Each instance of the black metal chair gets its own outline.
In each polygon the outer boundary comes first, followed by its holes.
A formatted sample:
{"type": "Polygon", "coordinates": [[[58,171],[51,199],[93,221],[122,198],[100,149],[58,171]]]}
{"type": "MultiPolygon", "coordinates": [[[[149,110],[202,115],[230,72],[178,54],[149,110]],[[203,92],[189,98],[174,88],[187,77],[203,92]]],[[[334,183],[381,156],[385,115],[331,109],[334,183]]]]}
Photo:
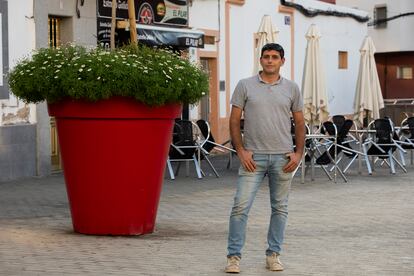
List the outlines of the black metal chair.
{"type": "Polygon", "coordinates": [[[410,150],[411,154],[410,158],[411,160],[411,166],[413,163],[414,141],[414,117],[407,117],[401,122],[401,126],[398,132],[400,143],[402,147],[406,150],[410,150]]]}
{"type": "MultiPolygon", "coordinates": [[[[316,150],[316,145],[313,140],[314,139],[307,139],[305,136],[304,155],[299,164],[293,173],[294,177],[299,169],[300,170],[303,166],[302,173],[302,179],[304,179],[304,175],[306,174],[308,167],[306,164],[307,162],[311,162],[316,150]]],[[[293,118],[291,118],[291,132],[294,151],[296,151],[295,127],[295,124],[293,118]]],[[[309,125],[305,124],[305,135],[309,135],[311,132],[309,125]]],[[[328,172],[327,172],[325,168],[323,168],[326,174],[330,177],[328,172]]]]}
{"type": "MultiPolygon", "coordinates": [[[[335,125],[338,131],[337,138],[337,152],[336,165],[338,165],[345,160],[344,157],[351,159],[345,166],[345,167],[341,172],[345,173],[356,159],[358,155],[363,153],[356,150],[350,145],[353,144],[359,145],[359,140],[349,133],[354,124],[352,120],[346,119],[341,115],[337,115],[333,117],[333,123],[326,123],[325,127],[330,135],[334,135],[333,125],[335,125]],[[337,119],[340,118],[340,120],[337,119]]],[[[334,147],[331,145],[328,151],[323,154],[317,159],[317,163],[322,165],[326,165],[331,163],[333,159],[334,155],[334,147]]],[[[334,166],[330,167],[330,171],[334,171],[334,166]]]]}
{"type": "Polygon", "coordinates": [[[222,144],[218,144],[215,140],[211,131],[210,124],[206,121],[201,119],[196,122],[196,123],[203,137],[202,136],[203,139],[199,142],[200,148],[201,159],[205,159],[217,177],[219,177],[219,175],[217,171],[213,165],[208,157],[213,149],[215,148],[219,150],[225,150],[230,152],[230,155],[232,152],[236,152],[235,150],[225,146],[222,144]]]}
{"type": "MultiPolygon", "coordinates": [[[[347,141],[347,137],[350,130],[353,124],[353,120],[346,120],[341,124],[335,124],[335,122],[323,122],[324,127],[330,136],[335,136],[335,130],[334,126],[336,126],[337,132],[337,156],[342,152],[347,153],[350,157],[354,157],[356,154],[347,141]]],[[[334,150],[333,144],[331,144],[328,151],[323,154],[317,159],[316,163],[322,165],[326,165],[332,162],[332,158],[328,156],[333,157],[335,153],[334,150]]]]}
{"type": "Polygon", "coordinates": [[[353,159],[351,162],[356,159],[353,158],[357,156],[357,153],[353,152],[352,153],[352,148],[350,145],[350,143],[359,141],[354,136],[349,133],[352,127],[356,127],[353,122],[352,120],[347,120],[344,115],[335,115],[332,117],[332,121],[336,126],[338,130],[338,138],[341,145],[349,149],[347,150],[341,151],[345,155],[348,157],[353,159]]]}
{"type": "Polygon", "coordinates": [[[377,119],[369,124],[368,129],[372,129],[375,130],[375,135],[369,135],[365,141],[362,145],[363,150],[365,155],[365,159],[368,171],[371,176],[372,170],[371,164],[369,160],[369,156],[376,157],[373,163],[375,164],[380,159],[389,166],[392,174],[395,174],[395,163],[405,172],[407,172],[403,164],[398,161],[393,154],[397,149],[401,153],[406,151],[396,142],[398,138],[394,130],[392,122],[387,117],[382,119],[377,119]]]}
{"type": "Polygon", "coordinates": [[[177,175],[181,164],[178,164],[175,174],[173,170],[171,162],[187,162],[187,175],[188,173],[188,162],[193,160],[196,171],[198,178],[202,178],[202,176],[198,158],[197,157],[197,151],[200,147],[193,133],[193,122],[186,120],[176,120],[174,126],[172,143],[170,147],[169,155],[167,161],[167,165],[171,179],[175,179],[175,175],[177,175]]]}
{"type": "MultiPolygon", "coordinates": [[[[234,156],[232,155],[237,155],[237,153],[235,149],[234,151],[234,146],[230,138],[229,140],[228,140],[221,144],[222,145],[224,146],[228,144],[232,147],[230,152],[229,153],[229,159],[227,165],[227,169],[231,169],[232,168],[233,160],[234,156]]],[[[243,117],[240,121],[240,130],[243,137],[244,129],[244,120],[243,117]]]]}
{"type": "Polygon", "coordinates": [[[349,130],[345,131],[348,126],[348,123],[344,129],[345,123],[341,126],[342,132],[340,131],[335,123],[330,121],[325,121],[322,125],[320,129],[320,133],[328,135],[330,137],[320,139],[315,142],[315,150],[319,153],[319,157],[316,158],[315,163],[321,167],[329,178],[332,180],[332,177],[328,171],[326,165],[333,164],[332,170],[338,169],[337,170],[345,182],[347,179],[343,172],[338,166],[338,154],[346,147],[342,144],[349,130]],[[325,148],[325,151],[321,152],[321,148],[325,148]]]}
{"type": "Polygon", "coordinates": [[[336,126],[338,130],[340,130],[344,124],[346,120],[345,116],[343,115],[336,115],[332,116],[332,121],[336,126]]]}

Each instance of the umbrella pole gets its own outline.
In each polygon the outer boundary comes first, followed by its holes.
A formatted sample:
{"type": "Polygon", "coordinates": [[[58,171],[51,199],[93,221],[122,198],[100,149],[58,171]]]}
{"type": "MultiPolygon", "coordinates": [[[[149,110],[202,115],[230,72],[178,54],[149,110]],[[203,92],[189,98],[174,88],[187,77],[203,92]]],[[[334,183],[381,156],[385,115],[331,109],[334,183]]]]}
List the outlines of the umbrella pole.
{"type": "Polygon", "coordinates": [[[306,149],[304,149],[304,154],[303,152],[301,164],[302,165],[301,172],[301,183],[304,184],[305,182],[305,161],[306,153],[306,149]]]}
{"type": "MultiPolygon", "coordinates": [[[[306,149],[304,149],[304,152],[302,158],[301,183],[304,184],[305,182],[306,164],[306,149]]],[[[312,167],[313,157],[313,152],[311,146],[309,149],[308,155],[310,156],[311,160],[311,165],[312,167]]],[[[313,132],[312,128],[313,128],[312,118],[312,114],[311,113],[310,128],[310,133],[308,134],[312,134],[313,132]]],[[[306,143],[306,136],[305,138],[305,145],[306,143]]],[[[312,180],[313,180],[313,176],[312,175],[312,180]]],[[[312,172],[310,173],[312,174],[312,172]]],[[[306,145],[305,146],[306,148],[306,145]]]]}
{"type": "MultiPolygon", "coordinates": [[[[314,161],[315,161],[314,159],[315,153],[313,148],[311,151],[311,181],[314,181],[315,171],[314,161]]],[[[314,130],[313,129],[314,125],[313,127],[313,117],[311,113],[310,130],[310,134],[313,134],[314,130]]],[[[313,144],[313,140],[311,144],[312,146],[313,144]]]]}
{"type": "MultiPolygon", "coordinates": [[[[362,114],[362,122],[361,129],[363,129],[367,127],[366,121],[365,119],[367,116],[367,112],[365,109],[362,114]]],[[[361,174],[362,174],[362,157],[359,153],[358,158],[358,173],[361,174]]],[[[361,153],[362,151],[363,133],[361,133],[357,136],[359,136],[359,147],[361,153]]],[[[357,120],[360,121],[360,119],[357,120]]]]}

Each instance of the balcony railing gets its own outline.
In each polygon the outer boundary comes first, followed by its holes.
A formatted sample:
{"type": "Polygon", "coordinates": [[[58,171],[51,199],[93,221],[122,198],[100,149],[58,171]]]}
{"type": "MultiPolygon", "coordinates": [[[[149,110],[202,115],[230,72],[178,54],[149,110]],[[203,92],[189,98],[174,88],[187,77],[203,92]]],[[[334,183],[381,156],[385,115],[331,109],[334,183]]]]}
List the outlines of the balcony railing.
{"type": "Polygon", "coordinates": [[[401,121],[407,117],[414,116],[414,98],[404,98],[400,99],[384,99],[384,109],[382,109],[381,113],[382,117],[387,116],[391,118],[396,125],[400,125],[401,121]]]}

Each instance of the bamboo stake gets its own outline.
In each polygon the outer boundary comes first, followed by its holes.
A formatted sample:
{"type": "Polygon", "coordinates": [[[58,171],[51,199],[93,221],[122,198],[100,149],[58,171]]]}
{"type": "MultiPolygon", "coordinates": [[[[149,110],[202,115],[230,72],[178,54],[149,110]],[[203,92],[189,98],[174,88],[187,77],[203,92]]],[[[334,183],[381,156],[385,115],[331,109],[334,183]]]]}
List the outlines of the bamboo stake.
{"type": "Polygon", "coordinates": [[[137,37],[136,22],[135,9],[134,0],[128,0],[128,11],[130,26],[130,34],[131,44],[136,45],[138,41],[137,37]]]}
{"type": "Polygon", "coordinates": [[[111,26],[110,43],[110,47],[111,49],[115,49],[115,34],[116,20],[116,16],[117,0],[112,0],[112,7],[111,22],[111,26]]]}

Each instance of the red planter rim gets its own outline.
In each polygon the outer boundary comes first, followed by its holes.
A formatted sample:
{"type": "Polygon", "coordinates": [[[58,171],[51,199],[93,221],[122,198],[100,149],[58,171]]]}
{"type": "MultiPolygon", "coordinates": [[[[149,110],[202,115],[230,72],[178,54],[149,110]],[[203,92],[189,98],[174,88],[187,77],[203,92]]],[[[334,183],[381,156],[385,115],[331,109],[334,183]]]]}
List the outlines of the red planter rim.
{"type": "Polygon", "coordinates": [[[179,114],[181,109],[181,105],[177,103],[168,104],[160,107],[152,107],[142,103],[134,99],[125,97],[111,97],[110,99],[93,102],[82,100],[66,100],[48,104],[48,109],[50,116],[65,118],[92,118],[105,119],[138,118],[167,119],[171,119],[172,114],[179,114]]]}

